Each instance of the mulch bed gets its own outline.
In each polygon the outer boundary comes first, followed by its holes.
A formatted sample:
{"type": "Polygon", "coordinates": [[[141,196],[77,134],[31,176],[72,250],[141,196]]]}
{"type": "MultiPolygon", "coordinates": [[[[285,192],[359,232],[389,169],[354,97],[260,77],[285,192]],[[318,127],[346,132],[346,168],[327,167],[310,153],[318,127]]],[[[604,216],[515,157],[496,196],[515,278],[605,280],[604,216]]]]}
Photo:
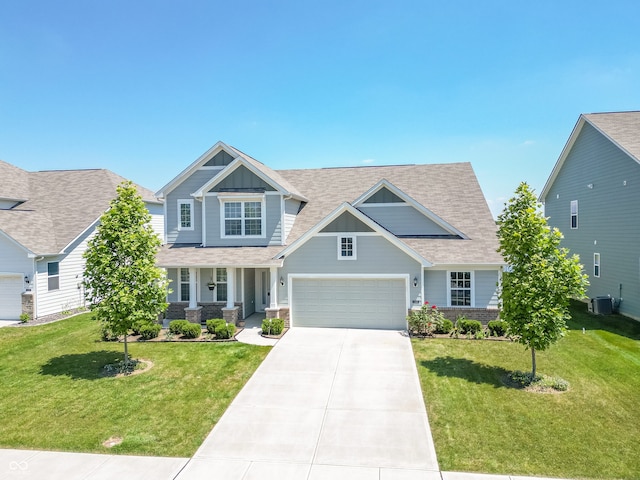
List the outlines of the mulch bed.
{"type": "MultiPolygon", "coordinates": [[[[127,338],[129,342],[219,342],[233,342],[237,341],[236,336],[245,329],[238,327],[233,337],[229,339],[216,339],[214,335],[208,334],[206,329],[203,328],[201,336],[197,338],[185,338],[180,335],[174,335],[168,339],[167,338],[168,329],[163,328],[160,332],[158,337],[148,340],[142,339],[140,335],[129,335],[127,338]]],[[[123,340],[119,340],[119,342],[123,342],[123,340]]]]}
{"type": "Polygon", "coordinates": [[[443,334],[421,335],[413,333],[410,333],[410,337],[414,338],[427,339],[443,339],[462,340],[491,341],[502,341],[513,342],[513,338],[511,337],[502,336],[498,337],[494,336],[485,337],[480,339],[477,339],[473,336],[468,337],[466,334],[460,334],[456,337],[449,334],[443,334]]]}
{"type": "Polygon", "coordinates": [[[287,332],[290,329],[285,327],[280,335],[269,335],[262,333],[260,333],[261,336],[265,338],[274,339],[279,339],[283,337],[287,332]]]}

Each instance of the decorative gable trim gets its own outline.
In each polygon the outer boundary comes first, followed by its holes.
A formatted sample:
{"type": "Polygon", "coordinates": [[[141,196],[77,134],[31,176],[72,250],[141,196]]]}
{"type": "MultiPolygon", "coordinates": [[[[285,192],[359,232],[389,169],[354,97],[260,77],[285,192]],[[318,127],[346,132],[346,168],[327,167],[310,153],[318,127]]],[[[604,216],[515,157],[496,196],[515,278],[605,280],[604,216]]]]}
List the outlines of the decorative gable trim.
{"type": "Polygon", "coordinates": [[[341,215],[347,212],[372,229],[373,233],[381,236],[408,255],[417,261],[424,267],[430,267],[434,265],[392,234],[383,228],[349,203],[344,202],[332,212],[289,246],[276,255],[273,259],[280,259],[294,252],[312,238],[318,234],[341,215]]]}
{"type": "Polygon", "coordinates": [[[370,207],[377,204],[368,204],[364,202],[381,190],[385,189],[389,190],[392,194],[404,201],[404,203],[382,204],[386,206],[393,205],[408,205],[413,207],[434,223],[450,233],[450,234],[458,236],[462,239],[469,239],[464,233],[457,229],[411,197],[386,179],[382,179],[353,202],[353,204],[356,208],[362,206],[370,207]]]}
{"type": "Polygon", "coordinates": [[[155,195],[160,198],[163,198],[197,170],[202,167],[221,151],[223,150],[233,157],[237,157],[237,155],[231,147],[220,141],[215,144],[167,184],[158,191],[155,195]]]}

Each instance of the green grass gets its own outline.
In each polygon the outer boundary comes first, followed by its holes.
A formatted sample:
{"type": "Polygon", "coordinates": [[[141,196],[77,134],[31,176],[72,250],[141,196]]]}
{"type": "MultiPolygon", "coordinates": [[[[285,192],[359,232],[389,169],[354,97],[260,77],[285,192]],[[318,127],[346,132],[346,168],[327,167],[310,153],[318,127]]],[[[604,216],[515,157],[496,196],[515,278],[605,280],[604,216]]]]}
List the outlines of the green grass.
{"type": "Polygon", "coordinates": [[[99,326],[88,313],[62,321],[37,327],[0,329],[0,448],[44,449],[89,452],[173,456],[191,456],[195,451],[269,351],[270,347],[260,347],[237,343],[129,343],[131,357],[151,360],[154,365],[149,371],[138,375],[116,378],[103,377],[101,373],[103,365],[123,359],[123,344],[99,342],[99,326]],[[123,443],[108,450],[100,444],[112,436],[123,437],[123,443]]]}
{"type": "Polygon", "coordinates": [[[512,370],[530,371],[530,352],[520,344],[488,341],[416,339],[412,342],[441,470],[573,478],[640,479],[640,427],[640,323],[617,315],[598,317],[586,313],[586,305],[575,302],[572,306],[572,319],[567,336],[544,352],[537,352],[538,373],[564,378],[570,383],[569,392],[557,394],[538,394],[507,387],[501,379],[512,370]]]}

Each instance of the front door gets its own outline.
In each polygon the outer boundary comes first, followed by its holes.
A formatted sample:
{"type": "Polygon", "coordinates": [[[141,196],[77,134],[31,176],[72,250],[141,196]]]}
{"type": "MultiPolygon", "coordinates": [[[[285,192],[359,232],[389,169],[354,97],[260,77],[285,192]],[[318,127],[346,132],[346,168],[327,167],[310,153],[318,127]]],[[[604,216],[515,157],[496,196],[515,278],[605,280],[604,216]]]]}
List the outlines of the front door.
{"type": "Polygon", "coordinates": [[[269,278],[270,272],[266,269],[256,269],[255,279],[256,285],[255,291],[256,297],[255,306],[256,304],[256,310],[260,311],[264,311],[268,307],[270,303],[269,294],[269,278]]]}

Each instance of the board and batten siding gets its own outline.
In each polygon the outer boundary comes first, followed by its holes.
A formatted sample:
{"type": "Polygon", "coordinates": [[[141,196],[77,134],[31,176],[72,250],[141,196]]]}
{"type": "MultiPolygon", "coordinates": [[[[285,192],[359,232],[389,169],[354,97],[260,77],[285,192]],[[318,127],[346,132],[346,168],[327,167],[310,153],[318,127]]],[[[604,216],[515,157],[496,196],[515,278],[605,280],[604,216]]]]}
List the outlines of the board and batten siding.
{"type": "Polygon", "coordinates": [[[282,235],[281,194],[265,194],[265,224],[263,227],[265,230],[265,238],[237,237],[222,238],[221,231],[221,212],[220,203],[217,196],[208,196],[204,197],[205,207],[206,235],[206,246],[255,246],[278,245],[282,245],[282,235]]]}
{"type": "MultiPolygon", "coordinates": [[[[356,260],[338,260],[337,245],[337,235],[324,235],[311,238],[303,245],[285,258],[284,264],[279,273],[285,280],[289,274],[304,274],[308,275],[319,274],[344,274],[349,275],[360,274],[365,275],[408,274],[412,280],[415,275],[419,277],[422,267],[419,262],[405,253],[382,236],[372,235],[356,235],[356,260]]],[[[278,303],[288,305],[288,289],[286,283],[285,286],[278,285],[278,303]]],[[[410,299],[416,299],[420,293],[420,286],[416,287],[410,284],[410,299]]],[[[379,293],[384,296],[384,291],[379,293]]]]}
{"type": "Polygon", "coordinates": [[[202,169],[195,172],[181,183],[173,190],[167,194],[165,199],[166,207],[166,227],[167,243],[183,243],[202,244],[202,204],[199,200],[195,200],[191,195],[206,183],[220,171],[212,169],[202,169]],[[178,200],[193,200],[194,208],[192,222],[193,220],[194,230],[178,230],[178,200]]]}
{"type": "Polygon", "coordinates": [[[620,312],[629,316],[640,319],[640,201],[640,165],[589,124],[585,124],[577,137],[545,199],[545,212],[551,226],[558,228],[564,235],[561,245],[569,249],[572,254],[578,254],[590,281],[587,294],[591,298],[608,295],[623,299],[620,305],[620,312]],[[578,229],[571,229],[570,218],[570,205],[572,200],[578,200],[578,229]],[[600,253],[600,278],[593,276],[593,253],[600,253]]]}
{"type": "Polygon", "coordinates": [[[417,210],[413,206],[397,203],[392,206],[378,205],[375,204],[371,205],[364,203],[357,208],[395,235],[449,235],[450,233],[417,210]]]}

